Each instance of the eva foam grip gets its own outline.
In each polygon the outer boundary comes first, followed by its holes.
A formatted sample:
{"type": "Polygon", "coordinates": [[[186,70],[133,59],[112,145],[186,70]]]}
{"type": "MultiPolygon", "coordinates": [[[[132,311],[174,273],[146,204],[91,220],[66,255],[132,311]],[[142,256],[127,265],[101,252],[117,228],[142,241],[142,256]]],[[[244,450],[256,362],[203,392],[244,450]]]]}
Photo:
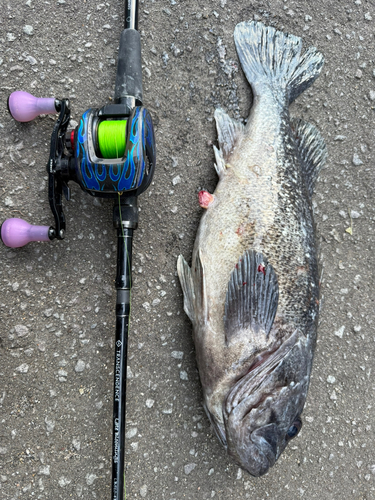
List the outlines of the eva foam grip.
{"type": "Polygon", "coordinates": [[[142,78],[141,42],[139,32],[134,29],[124,29],[121,35],[119,51],[118,56],[116,82],[115,83],[115,102],[120,102],[122,99],[130,96],[135,98],[141,102],[143,101],[142,78]]]}
{"type": "Polygon", "coordinates": [[[32,241],[50,241],[49,234],[50,226],[38,226],[32,225],[22,219],[16,218],[11,218],[6,220],[5,220],[0,229],[0,235],[1,239],[6,246],[12,248],[16,248],[21,247],[32,241]]]}
{"type": "Polygon", "coordinates": [[[56,113],[55,100],[54,98],[38,98],[24,91],[16,91],[11,94],[8,99],[8,108],[10,113],[14,119],[20,122],[27,122],[32,120],[40,114],[51,114],[56,113]]]}

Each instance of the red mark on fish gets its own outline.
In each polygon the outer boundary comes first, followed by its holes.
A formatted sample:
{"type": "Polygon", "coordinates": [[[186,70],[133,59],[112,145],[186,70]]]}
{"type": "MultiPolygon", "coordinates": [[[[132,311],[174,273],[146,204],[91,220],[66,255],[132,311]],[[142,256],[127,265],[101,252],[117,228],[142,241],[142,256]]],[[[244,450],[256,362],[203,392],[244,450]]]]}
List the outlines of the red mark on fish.
{"type": "Polygon", "coordinates": [[[265,269],[265,267],[263,263],[261,263],[260,265],[259,263],[257,270],[259,272],[261,272],[265,275],[266,274],[265,269]]]}
{"type": "Polygon", "coordinates": [[[213,202],[214,200],[214,196],[208,192],[203,190],[199,192],[198,197],[199,201],[199,205],[203,208],[207,209],[213,202]]]}

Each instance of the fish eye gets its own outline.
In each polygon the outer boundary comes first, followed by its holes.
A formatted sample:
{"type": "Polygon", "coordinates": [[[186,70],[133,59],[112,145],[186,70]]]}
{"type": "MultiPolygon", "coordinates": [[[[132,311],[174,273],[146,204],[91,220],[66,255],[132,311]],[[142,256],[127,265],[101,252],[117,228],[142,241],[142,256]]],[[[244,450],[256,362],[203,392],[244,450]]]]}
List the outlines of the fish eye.
{"type": "Polygon", "coordinates": [[[302,426],[302,422],[300,418],[296,418],[293,423],[288,430],[286,435],[285,437],[286,441],[290,441],[289,440],[294,438],[299,432],[302,426]]]}

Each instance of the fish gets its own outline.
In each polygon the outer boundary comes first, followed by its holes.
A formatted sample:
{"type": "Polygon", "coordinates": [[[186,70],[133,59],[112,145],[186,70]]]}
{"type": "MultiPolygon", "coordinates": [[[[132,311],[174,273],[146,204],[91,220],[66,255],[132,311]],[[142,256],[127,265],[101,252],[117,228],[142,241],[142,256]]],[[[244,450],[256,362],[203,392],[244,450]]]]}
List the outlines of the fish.
{"type": "Polygon", "coordinates": [[[289,116],[289,105],[316,80],[324,64],[324,57],[314,46],[302,52],[302,39],[255,21],[243,21],[234,28],[234,39],[241,66],[253,92],[253,103],[246,123],[233,119],[221,108],[215,110],[219,149],[214,145],[215,167],[219,180],[213,195],[204,190],[199,193],[199,203],[205,210],[200,221],[194,245],[191,268],[181,254],[178,258],[177,269],[184,298],[184,309],[192,324],[197,363],[203,392],[203,405],[217,437],[231,458],[248,473],[257,477],[267,473],[302,427],[301,415],[306,400],[316,342],[319,310],[320,264],[313,213],[312,198],[315,182],[327,158],[327,149],[323,137],[313,124],[289,116]]]}

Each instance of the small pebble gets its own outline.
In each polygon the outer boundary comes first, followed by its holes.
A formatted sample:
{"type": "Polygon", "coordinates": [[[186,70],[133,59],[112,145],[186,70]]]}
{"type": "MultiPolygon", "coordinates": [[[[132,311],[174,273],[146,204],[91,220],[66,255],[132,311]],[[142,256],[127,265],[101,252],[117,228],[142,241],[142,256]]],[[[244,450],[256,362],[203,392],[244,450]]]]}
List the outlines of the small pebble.
{"type": "Polygon", "coordinates": [[[179,359],[179,360],[183,359],[184,353],[181,351],[172,351],[171,353],[171,357],[175,359],[179,359]]]}
{"type": "Polygon", "coordinates": [[[337,400],[337,396],[335,391],[333,391],[330,396],[330,399],[334,401],[337,400]]]}
{"type": "Polygon", "coordinates": [[[23,32],[28,35],[32,35],[34,30],[32,26],[30,25],[25,25],[23,28],[23,32]]]}
{"type": "Polygon", "coordinates": [[[78,451],[80,451],[81,444],[79,440],[75,438],[73,438],[72,443],[74,448],[78,451]]]}
{"type": "Polygon", "coordinates": [[[150,312],[151,311],[151,307],[149,303],[150,302],[144,302],[142,305],[146,311],[146,312],[150,312]]]}
{"type": "Polygon", "coordinates": [[[188,475],[196,468],[197,464],[193,463],[191,463],[184,466],[184,471],[186,475],[188,475]]]}
{"type": "Polygon", "coordinates": [[[32,66],[36,64],[37,62],[37,60],[35,58],[30,55],[29,54],[26,58],[26,62],[27,60],[32,66]]]}
{"type": "Polygon", "coordinates": [[[92,485],[97,477],[96,475],[92,473],[88,473],[86,476],[86,482],[88,486],[92,485]]]}
{"type": "Polygon", "coordinates": [[[29,369],[29,365],[25,363],[22,364],[15,369],[15,371],[18,371],[20,373],[27,373],[29,369]]]}
{"type": "Polygon", "coordinates": [[[334,376],[329,375],[327,378],[327,382],[331,384],[335,383],[336,380],[334,376]]]}
{"type": "Polygon", "coordinates": [[[15,331],[18,337],[24,337],[28,335],[29,331],[29,329],[24,325],[16,325],[14,328],[15,331]]]}
{"type": "Polygon", "coordinates": [[[340,338],[342,338],[344,333],[345,327],[346,326],[344,326],[340,327],[335,333],[334,331],[334,335],[340,338]]]}
{"type": "Polygon", "coordinates": [[[49,476],[50,474],[50,465],[46,465],[42,467],[39,470],[38,474],[40,475],[44,475],[49,476]]]}
{"type": "Polygon", "coordinates": [[[47,416],[45,418],[46,429],[48,433],[53,432],[53,431],[55,427],[55,421],[54,421],[47,416]]]}
{"type": "Polygon", "coordinates": [[[359,157],[357,153],[354,153],[353,155],[352,162],[355,166],[359,166],[363,164],[363,162],[359,157]]]}
{"type": "Polygon", "coordinates": [[[79,373],[83,372],[86,366],[85,362],[82,360],[78,360],[74,368],[77,373],[79,373]]]}
{"type": "Polygon", "coordinates": [[[188,375],[186,371],[182,370],[181,372],[180,370],[180,379],[186,381],[188,380],[188,375]]]}
{"type": "Polygon", "coordinates": [[[15,205],[14,204],[11,198],[10,197],[6,197],[5,196],[4,201],[5,206],[11,207],[15,205]]]}
{"type": "Polygon", "coordinates": [[[142,498],[145,498],[147,494],[147,485],[143,485],[140,489],[140,494],[142,498]]]}
{"type": "Polygon", "coordinates": [[[63,476],[59,479],[58,483],[60,487],[64,487],[70,484],[71,482],[72,481],[67,478],[63,476]]]}
{"type": "Polygon", "coordinates": [[[135,427],[131,428],[126,432],[125,438],[130,439],[136,436],[137,432],[137,428],[135,427]]]}

